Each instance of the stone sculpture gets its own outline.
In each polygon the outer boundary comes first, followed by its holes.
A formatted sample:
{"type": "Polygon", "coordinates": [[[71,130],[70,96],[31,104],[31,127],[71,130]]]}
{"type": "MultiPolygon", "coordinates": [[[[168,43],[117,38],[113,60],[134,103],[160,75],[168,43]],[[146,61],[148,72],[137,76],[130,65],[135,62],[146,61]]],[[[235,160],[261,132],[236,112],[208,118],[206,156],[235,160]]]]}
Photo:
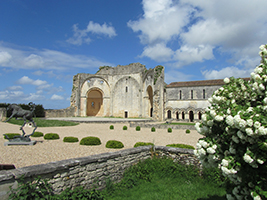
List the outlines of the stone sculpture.
{"type": "Polygon", "coordinates": [[[9,110],[13,111],[12,112],[11,116],[4,122],[8,122],[11,118],[15,117],[16,119],[21,118],[21,120],[24,120],[24,122],[20,129],[21,130],[23,134],[19,136],[15,136],[14,139],[10,139],[7,135],[4,134],[5,137],[9,140],[8,144],[5,143],[5,145],[15,144],[21,144],[26,145],[24,144],[32,145],[36,143],[36,141],[31,141],[30,136],[32,136],[37,128],[37,127],[33,119],[33,116],[35,108],[35,104],[34,104],[31,102],[28,104],[32,107],[31,110],[25,110],[16,104],[11,104],[7,107],[7,111],[9,110]],[[28,135],[27,136],[23,128],[26,124],[28,120],[32,124],[34,128],[32,133],[28,135]]]}

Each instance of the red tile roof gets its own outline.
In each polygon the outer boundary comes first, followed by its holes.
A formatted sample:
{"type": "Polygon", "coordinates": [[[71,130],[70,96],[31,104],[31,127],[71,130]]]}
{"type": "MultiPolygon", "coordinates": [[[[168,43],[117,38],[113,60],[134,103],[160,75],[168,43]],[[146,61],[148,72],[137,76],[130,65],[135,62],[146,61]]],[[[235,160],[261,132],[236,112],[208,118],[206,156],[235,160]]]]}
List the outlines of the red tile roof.
{"type": "MultiPolygon", "coordinates": [[[[223,85],[225,84],[223,79],[215,79],[211,80],[205,80],[195,81],[179,82],[173,82],[168,85],[167,84],[167,88],[176,87],[182,87],[203,86],[208,86],[219,85],[223,85]]],[[[249,78],[242,78],[247,81],[251,79],[249,78]]]]}

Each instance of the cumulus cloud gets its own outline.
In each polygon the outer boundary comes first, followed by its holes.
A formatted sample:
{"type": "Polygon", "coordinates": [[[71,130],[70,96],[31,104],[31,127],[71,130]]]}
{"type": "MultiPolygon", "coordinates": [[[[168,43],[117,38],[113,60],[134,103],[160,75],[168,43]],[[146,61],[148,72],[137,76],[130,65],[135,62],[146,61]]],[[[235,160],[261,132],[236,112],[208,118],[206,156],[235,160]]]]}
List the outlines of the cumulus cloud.
{"type": "Polygon", "coordinates": [[[24,76],[18,80],[17,83],[18,84],[28,84],[38,86],[47,84],[47,83],[46,81],[38,80],[40,79],[35,80],[31,79],[27,76],[24,76]]]}
{"type": "Polygon", "coordinates": [[[20,86],[11,86],[9,87],[8,87],[5,89],[15,91],[24,89],[20,86]]]}
{"type": "Polygon", "coordinates": [[[233,63],[239,64],[244,63],[255,65],[256,59],[258,55],[258,47],[262,44],[266,42],[267,28],[267,21],[266,14],[267,0],[252,1],[248,0],[238,0],[234,1],[230,0],[223,1],[205,0],[182,0],[178,1],[174,0],[142,0],[144,15],[135,21],[129,21],[128,25],[134,32],[138,33],[141,43],[145,45],[142,55],[158,61],[158,50],[161,45],[163,51],[161,61],[170,62],[178,62],[178,67],[205,60],[215,59],[214,48],[221,53],[227,53],[231,58],[233,63]]]}
{"type": "Polygon", "coordinates": [[[250,72],[251,74],[252,70],[248,70],[240,69],[236,67],[227,67],[220,70],[206,70],[201,72],[203,76],[207,79],[224,79],[226,77],[230,77],[234,76],[235,78],[239,78],[250,77],[250,72]]]}
{"type": "Polygon", "coordinates": [[[88,36],[90,32],[91,33],[99,35],[103,35],[111,38],[117,35],[114,27],[105,23],[102,25],[95,23],[92,21],[90,21],[86,29],[82,29],[82,30],[78,28],[78,24],[74,24],[73,27],[73,33],[74,31],[73,37],[70,38],[66,41],[69,43],[76,45],[82,45],[83,43],[87,43],[88,45],[91,41],[91,38],[88,36]]]}
{"type": "Polygon", "coordinates": [[[22,91],[17,91],[3,90],[5,91],[0,91],[0,100],[5,101],[20,102],[20,103],[24,101],[25,103],[29,101],[35,101],[44,100],[45,98],[45,97],[39,94],[29,93],[31,94],[26,94],[22,91]]]}
{"type": "Polygon", "coordinates": [[[63,100],[65,98],[59,95],[55,94],[53,96],[52,94],[51,100],[63,100]]]}

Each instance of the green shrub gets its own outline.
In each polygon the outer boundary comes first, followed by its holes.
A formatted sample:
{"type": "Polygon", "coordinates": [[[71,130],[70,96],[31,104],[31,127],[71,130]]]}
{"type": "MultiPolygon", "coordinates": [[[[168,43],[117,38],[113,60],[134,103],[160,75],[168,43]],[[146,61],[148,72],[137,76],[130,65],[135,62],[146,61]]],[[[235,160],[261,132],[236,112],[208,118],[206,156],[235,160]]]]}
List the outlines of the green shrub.
{"type": "Polygon", "coordinates": [[[155,145],[153,143],[145,142],[138,142],[133,146],[136,147],[140,146],[144,146],[153,145],[151,146],[155,145]]]}
{"type": "Polygon", "coordinates": [[[48,133],[44,135],[44,139],[48,140],[52,140],[59,139],[59,135],[55,133],[48,133]]]}
{"type": "Polygon", "coordinates": [[[112,125],[110,125],[110,129],[113,130],[114,128],[114,126],[112,125]]]}
{"type": "Polygon", "coordinates": [[[136,129],[136,131],[140,131],[141,130],[140,126],[137,126],[136,129]]]}
{"type": "Polygon", "coordinates": [[[107,148],[116,148],[114,149],[123,148],[124,147],[123,143],[119,141],[113,140],[109,140],[108,142],[107,140],[106,147],[107,148]]]}
{"type": "Polygon", "coordinates": [[[97,137],[90,136],[90,137],[81,138],[83,139],[80,141],[80,145],[100,145],[101,144],[101,140],[97,137]]]}
{"type": "Polygon", "coordinates": [[[155,132],[156,131],[155,127],[152,127],[151,130],[151,132],[155,132]]]}
{"type": "Polygon", "coordinates": [[[6,133],[4,137],[4,139],[7,139],[6,136],[10,139],[13,139],[15,135],[16,136],[20,136],[20,134],[16,133],[6,133]]]}
{"type": "Polygon", "coordinates": [[[63,142],[67,142],[72,143],[77,142],[80,140],[76,137],[64,137],[63,142]]]}
{"type": "Polygon", "coordinates": [[[189,134],[190,132],[189,128],[188,130],[187,128],[186,133],[189,134]]]}
{"type": "Polygon", "coordinates": [[[172,147],[180,148],[191,149],[195,149],[193,146],[184,144],[169,144],[165,146],[172,147]]]}
{"type": "Polygon", "coordinates": [[[127,130],[127,126],[123,126],[123,130],[127,130]]]}
{"type": "Polygon", "coordinates": [[[43,137],[45,135],[41,132],[33,132],[35,133],[31,136],[34,137],[43,137]]]}
{"type": "Polygon", "coordinates": [[[168,128],[167,130],[170,134],[172,132],[172,128],[168,128]]]}

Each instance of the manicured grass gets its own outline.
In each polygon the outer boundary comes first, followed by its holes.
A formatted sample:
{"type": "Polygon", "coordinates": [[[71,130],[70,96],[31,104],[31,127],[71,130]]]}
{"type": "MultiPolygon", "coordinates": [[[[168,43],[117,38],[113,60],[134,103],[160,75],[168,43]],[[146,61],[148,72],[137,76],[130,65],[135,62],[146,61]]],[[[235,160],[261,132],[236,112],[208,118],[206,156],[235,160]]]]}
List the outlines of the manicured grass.
{"type": "Polygon", "coordinates": [[[186,123],[180,122],[182,123],[176,122],[178,123],[170,123],[166,124],[168,123],[163,123],[163,125],[190,125],[194,126],[196,124],[194,123],[186,123]]]}
{"type": "MultiPolygon", "coordinates": [[[[38,127],[53,127],[70,126],[74,126],[80,124],[76,122],[67,121],[53,120],[52,120],[37,118],[35,118],[33,119],[37,126],[38,127]]],[[[24,121],[22,120],[17,120],[13,118],[9,121],[9,123],[19,125],[23,125],[24,121]]]]}
{"type": "Polygon", "coordinates": [[[176,163],[175,163],[170,159],[161,159],[156,158],[152,159],[148,159],[133,166],[124,173],[124,177],[122,181],[116,184],[108,183],[107,189],[102,192],[107,199],[118,200],[133,200],[138,199],[143,200],[152,199],[167,200],[171,199],[188,200],[211,200],[215,199],[222,200],[226,200],[225,196],[226,192],[223,186],[223,177],[220,173],[218,177],[218,171],[215,173],[209,170],[203,172],[203,176],[199,176],[199,170],[193,166],[188,166],[176,163]]]}

